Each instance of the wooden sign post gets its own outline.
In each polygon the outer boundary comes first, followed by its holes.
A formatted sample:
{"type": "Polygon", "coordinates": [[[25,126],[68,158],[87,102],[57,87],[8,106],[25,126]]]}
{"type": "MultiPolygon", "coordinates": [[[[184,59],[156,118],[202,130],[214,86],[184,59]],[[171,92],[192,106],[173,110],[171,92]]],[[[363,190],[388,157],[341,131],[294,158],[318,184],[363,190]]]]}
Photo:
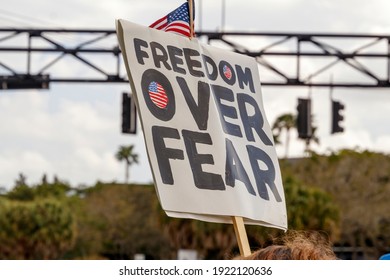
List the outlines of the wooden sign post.
{"type": "Polygon", "coordinates": [[[232,219],[237,241],[240,251],[241,256],[245,257],[250,256],[251,252],[247,236],[244,222],[242,217],[234,216],[232,216],[232,219]]]}

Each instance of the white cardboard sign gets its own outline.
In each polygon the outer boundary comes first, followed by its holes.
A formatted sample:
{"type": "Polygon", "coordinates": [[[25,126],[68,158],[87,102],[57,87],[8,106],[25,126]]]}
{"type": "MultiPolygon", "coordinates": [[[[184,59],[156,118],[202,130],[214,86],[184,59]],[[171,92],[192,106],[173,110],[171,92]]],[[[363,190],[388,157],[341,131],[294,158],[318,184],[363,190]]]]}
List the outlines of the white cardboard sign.
{"type": "Polygon", "coordinates": [[[284,193],[278,161],[271,131],[264,112],[257,63],[253,58],[202,44],[196,39],[191,39],[141,26],[124,20],[117,20],[117,33],[133,94],[135,95],[149,159],[159,199],[162,207],[168,215],[173,217],[190,218],[213,222],[231,223],[231,216],[242,216],[246,224],[254,224],[287,229],[287,219],[284,193]]]}

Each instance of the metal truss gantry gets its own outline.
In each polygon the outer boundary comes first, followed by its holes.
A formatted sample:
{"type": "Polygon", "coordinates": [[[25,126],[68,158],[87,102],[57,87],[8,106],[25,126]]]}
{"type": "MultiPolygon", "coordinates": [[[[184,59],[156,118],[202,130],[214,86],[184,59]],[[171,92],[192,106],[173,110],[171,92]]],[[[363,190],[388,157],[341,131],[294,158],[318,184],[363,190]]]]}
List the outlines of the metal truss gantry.
{"type": "MultiPolygon", "coordinates": [[[[207,43],[256,58],[261,72],[261,81],[263,86],[297,86],[383,88],[390,87],[390,35],[350,34],[318,34],[239,32],[196,32],[198,39],[207,43]]],[[[38,87],[43,89],[53,82],[70,83],[124,83],[128,82],[116,36],[115,30],[65,29],[14,29],[0,29],[0,88],[5,89],[38,87]],[[83,65],[83,70],[74,71],[76,63],[83,65]]]]}

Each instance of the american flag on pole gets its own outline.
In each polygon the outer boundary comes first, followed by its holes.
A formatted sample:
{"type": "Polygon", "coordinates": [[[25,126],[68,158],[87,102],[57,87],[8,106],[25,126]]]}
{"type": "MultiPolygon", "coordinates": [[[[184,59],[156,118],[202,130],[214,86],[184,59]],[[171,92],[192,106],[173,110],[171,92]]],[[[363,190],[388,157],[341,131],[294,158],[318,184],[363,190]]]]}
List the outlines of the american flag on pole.
{"type": "Polygon", "coordinates": [[[184,36],[191,37],[190,21],[189,8],[188,1],[176,9],[165,16],[161,18],[149,26],[149,27],[168,32],[176,33],[176,34],[184,36]]]}

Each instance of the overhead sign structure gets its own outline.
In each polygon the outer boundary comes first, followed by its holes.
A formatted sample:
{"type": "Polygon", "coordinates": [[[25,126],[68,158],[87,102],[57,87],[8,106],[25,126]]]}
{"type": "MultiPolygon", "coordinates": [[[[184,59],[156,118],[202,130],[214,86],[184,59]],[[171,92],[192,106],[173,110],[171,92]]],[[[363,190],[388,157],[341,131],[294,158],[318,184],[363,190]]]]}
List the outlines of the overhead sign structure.
{"type": "Polygon", "coordinates": [[[253,58],[202,44],[195,39],[191,39],[145,27],[123,20],[117,20],[117,33],[133,94],[136,98],[137,105],[144,134],[145,142],[158,196],[162,207],[170,217],[191,218],[212,222],[232,223],[231,216],[243,217],[245,224],[255,224],[283,229],[287,229],[287,218],[284,193],[278,161],[271,131],[264,112],[257,63],[253,58]]]}

